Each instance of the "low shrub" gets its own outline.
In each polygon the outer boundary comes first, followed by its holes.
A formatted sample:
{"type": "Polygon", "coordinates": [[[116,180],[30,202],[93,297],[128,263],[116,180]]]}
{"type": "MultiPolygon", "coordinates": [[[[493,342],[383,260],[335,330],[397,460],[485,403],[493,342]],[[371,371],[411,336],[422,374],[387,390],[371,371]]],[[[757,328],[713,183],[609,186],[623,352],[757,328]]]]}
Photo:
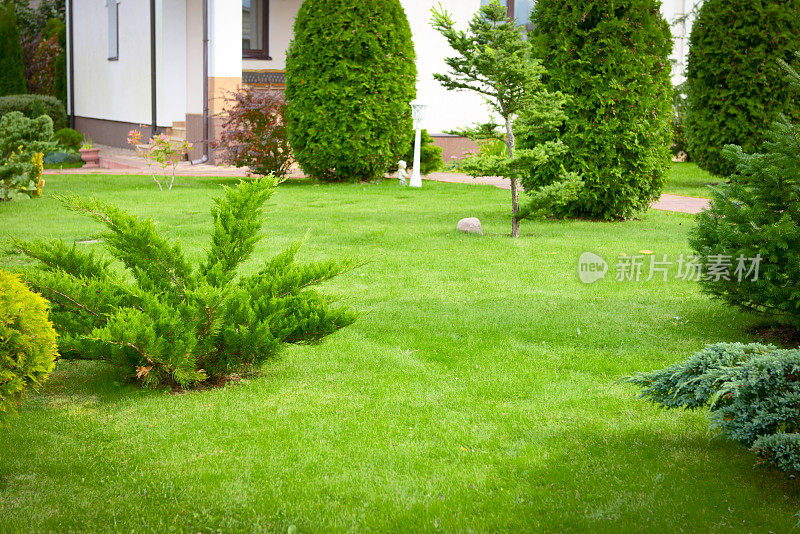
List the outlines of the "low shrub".
{"type": "Polygon", "coordinates": [[[127,370],[131,377],[145,385],[190,387],[209,380],[219,380],[229,373],[247,371],[274,357],[284,343],[314,343],[352,323],[356,317],[346,306],[334,307],[332,298],[321,294],[311,287],[350,269],[352,262],[325,261],[302,265],[294,261],[302,243],[296,243],[263,264],[254,274],[237,275],[237,268],[250,257],[261,236],[265,203],[272,196],[278,179],[269,177],[226,189],[223,197],[215,200],[212,210],[212,234],[206,260],[196,267],[188,262],[179,244],[163,238],[152,221],[138,219],[110,203],[77,198],[63,199],[68,208],[93,218],[107,228],[102,240],[118,265],[62,242],[15,242],[15,248],[41,263],[24,273],[31,285],[53,301],[52,318],[61,336],[64,358],[106,360],[127,370]]]}
{"type": "Polygon", "coordinates": [[[28,118],[19,112],[12,112],[0,117],[0,158],[7,159],[11,154],[21,151],[26,154],[41,153],[46,154],[56,148],[56,144],[53,140],[53,131],[52,120],[47,116],[43,116],[33,119],[28,118]]]}
{"type": "Polygon", "coordinates": [[[271,174],[282,177],[288,173],[291,165],[291,149],[288,139],[285,116],[286,106],[282,91],[269,91],[253,87],[245,87],[239,91],[228,93],[227,104],[228,115],[223,125],[223,129],[219,143],[221,162],[238,167],[248,167],[253,174],[264,176],[271,174]]]}
{"type": "MultiPolygon", "coordinates": [[[[434,140],[424,128],[421,132],[420,165],[420,174],[427,176],[442,169],[444,165],[442,157],[442,148],[435,145],[434,140]]],[[[407,162],[409,166],[412,166],[414,161],[414,135],[411,136],[412,141],[408,151],[402,159],[407,162]]]]}
{"type": "Polygon", "coordinates": [[[44,185],[42,177],[43,167],[43,155],[54,149],[56,144],[51,140],[53,136],[51,119],[45,115],[31,120],[18,112],[12,112],[0,118],[0,157],[3,161],[0,171],[0,200],[4,201],[12,199],[20,193],[30,196],[40,196],[44,185]]]}
{"type": "MultiPolygon", "coordinates": [[[[159,134],[150,138],[146,146],[141,145],[142,133],[136,129],[129,131],[127,138],[128,144],[132,146],[147,163],[151,171],[151,176],[161,192],[166,185],[170,192],[173,187],[178,163],[187,157],[193,146],[189,141],[172,139],[165,134],[159,134]],[[155,168],[161,168],[161,178],[156,175],[155,168]]],[[[88,139],[80,148],[85,149],[90,149],[94,146],[92,140],[88,139]]]]}
{"type": "Polygon", "coordinates": [[[43,165],[53,165],[77,163],[82,161],[80,153],[74,152],[53,151],[43,158],[43,165]]]}
{"type": "Polygon", "coordinates": [[[26,393],[44,381],[53,368],[55,360],[58,356],[56,341],[56,333],[49,319],[48,302],[42,297],[32,292],[16,275],[0,270],[0,425],[7,423],[9,417],[15,414],[26,393]]]}
{"type": "Polygon", "coordinates": [[[762,461],[783,470],[796,470],[800,464],[800,349],[787,350],[765,345],[720,344],[710,346],[685,361],[659,371],[638,374],[626,380],[643,388],[642,397],[668,408],[695,409],[710,406],[710,426],[722,435],[754,451],[762,461]]]}
{"type": "MultiPolygon", "coordinates": [[[[748,154],[741,147],[727,146],[723,152],[735,170],[728,183],[713,190],[710,208],[699,215],[697,226],[690,236],[690,243],[700,257],[707,273],[723,260],[738,266],[738,258],[758,258],[757,269],[749,276],[707,276],[701,283],[704,291],[742,309],[770,315],[780,321],[800,327],[800,123],[793,124],[783,117],[764,133],[764,152],[748,154]]],[[[784,67],[799,90],[800,75],[784,63],[784,67]]]]}
{"type": "Polygon", "coordinates": [[[55,140],[62,149],[75,151],[79,150],[83,142],[84,138],[83,134],[82,134],[76,130],[68,128],[63,128],[55,132],[54,136],[55,140]]]}
{"type": "Polygon", "coordinates": [[[17,111],[29,118],[36,118],[43,114],[49,116],[52,120],[54,129],[59,130],[67,127],[68,123],[66,111],[63,103],[55,97],[44,95],[9,95],[0,97],[0,117],[12,112],[17,111]]]}

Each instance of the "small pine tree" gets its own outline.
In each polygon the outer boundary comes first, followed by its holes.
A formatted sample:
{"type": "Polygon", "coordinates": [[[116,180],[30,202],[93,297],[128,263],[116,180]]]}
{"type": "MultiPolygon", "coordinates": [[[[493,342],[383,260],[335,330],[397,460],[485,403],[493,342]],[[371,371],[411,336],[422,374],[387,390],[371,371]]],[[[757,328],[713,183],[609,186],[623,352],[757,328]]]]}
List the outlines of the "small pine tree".
{"type": "Polygon", "coordinates": [[[12,7],[0,3],[0,67],[0,96],[27,93],[27,85],[25,77],[25,68],[19,30],[15,13],[12,7]]]}
{"type": "MultiPolygon", "coordinates": [[[[690,241],[707,267],[723,256],[738,267],[738,258],[760,258],[759,270],[748,276],[711,277],[702,282],[704,291],[742,309],[769,314],[800,328],[800,122],[791,124],[786,117],[782,117],[765,132],[764,152],[750,154],[738,146],[726,146],[723,153],[735,169],[730,184],[721,186],[714,191],[710,209],[700,215],[690,241]]],[[[779,59],[794,87],[800,90],[800,74],[779,59]]],[[[753,267],[753,261],[745,263],[748,273],[753,267]]]]}
{"type": "Polygon", "coordinates": [[[17,249],[41,263],[25,273],[26,279],[53,303],[52,319],[61,337],[62,355],[69,359],[100,359],[121,366],[144,385],[188,387],[257,366],[274,356],[284,343],[314,343],[352,323],[356,316],[345,307],[333,307],[333,299],[314,290],[313,286],[338,275],[353,264],[325,261],[302,265],[294,261],[301,242],[265,262],[252,273],[237,276],[237,268],[250,257],[262,236],[263,210],[278,181],[272,176],[227,189],[223,198],[215,200],[211,213],[213,222],[210,246],[205,261],[196,267],[187,260],[178,243],[165,239],[151,220],[140,220],[112,204],[77,198],[63,199],[68,207],[105,225],[104,243],[117,265],[63,242],[15,242],[17,249]]]}
{"type": "Polygon", "coordinates": [[[670,160],[671,131],[670,127],[672,90],[669,58],[672,48],[669,26],[660,13],[660,0],[539,0],[532,18],[535,28],[531,34],[536,50],[547,70],[547,86],[552,91],[560,91],[571,98],[564,111],[569,119],[562,128],[562,141],[569,147],[564,157],[537,171],[531,180],[544,185],[560,164],[568,171],[578,173],[585,182],[585,187],[576,201],[570,204],[568,215],[603,219],[626,218],[646,208],[660,196],[670,160]]]}
{"type": "Polygon", "coordinates": [[[740,145],[747,153],[763,149],[769,127],[782,113],[792,120],[800,120],[800,91],[791,86],[783,71],[776,64],[776,58],[790,60],[793,52],[800,49],[800,0],[705,0],[700,8],[691,32],[687,76],[688,107],[686,121],[686,130],[691,156],[701,167],[715,174],[726,176],[734,170],[733,163],[723,155],[723,146],[730,144],[740,145]]]}
{"type": "MultiPolygon", "coordinates": [[[[446,89],[474,91],[484,96],[491,107],[503,120],[504,132],[498,132],[494,123],[463,131],[475,140],[491,140],[477,156],[466,158],[461,163],[461,168],[472,176],[503,176],[511,181],[512,237],[519,237],[520,222],[525,216],[541,212],[552,199],[560,203],[564,195],[547,192],[540,196],[536,188],[530,188],[526,191],[534,197],[535,207],[529,210],[521,209],[519,199],[520,183],[535,169],[564,154],[563,145],[558,141],[545,141],[534,143],[524,149],[518,149],[516,139],[520,133],[526,134],[545,125],[550,127],[563,121],[563,94],[547,92],[541,81],[544,71],[539,61],[531,57],[531,46],[518,25],[508,17],[507,9],[497,0],[482,7],[469,24],[467,31],[456,30],[452,17],[442,9],[433,9],[433,25],[444,37],[457,55],[446,59],[450,73],[433,75],[446,89]],[[501,140],[506,146],[500,155],[493,149],[501,140]]],[[[583,186],[573,174],[558,185],[551,183],[545,184],[559,190],[570,181],[579,188],[583,186]]],[[[561,173],[553,173],[562,178],[561,173]]]]}
{"type": "Polygon", "coordinates": [[[289,48],[286,65],[287,126],[294,155],[306,173],[318,179],[329,181],[371,180],[381,177],[405,152],[410,141],[409,134],[412,130],[411,102],[416,94],[416,66],[411,30],[400,0],[306,0],[302,4],[295,22],[293,40],[289,48]]]}

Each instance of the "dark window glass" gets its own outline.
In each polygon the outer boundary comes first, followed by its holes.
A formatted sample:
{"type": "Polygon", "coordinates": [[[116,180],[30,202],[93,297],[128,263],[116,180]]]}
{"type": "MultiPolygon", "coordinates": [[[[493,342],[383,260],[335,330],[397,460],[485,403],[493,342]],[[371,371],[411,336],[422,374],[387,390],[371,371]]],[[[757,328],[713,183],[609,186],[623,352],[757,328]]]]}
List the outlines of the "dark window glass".
{"type": "Polygon", "coordinates": [[[244,58],[264,59],[268,59],[268,13],[269,5],[268,0],[242,0],[242,45],[244,58]]]}

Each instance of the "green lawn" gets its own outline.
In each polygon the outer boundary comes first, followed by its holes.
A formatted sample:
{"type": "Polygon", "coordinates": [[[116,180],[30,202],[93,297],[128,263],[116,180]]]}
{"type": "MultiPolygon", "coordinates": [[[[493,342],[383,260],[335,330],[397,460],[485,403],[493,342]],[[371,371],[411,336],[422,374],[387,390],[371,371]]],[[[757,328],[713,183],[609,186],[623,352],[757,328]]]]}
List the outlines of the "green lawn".
{"type": "MultiPolygon", "coordinates": [[[[692,216],[651,211],[640,221],[607,224],[581,221],[524,223],[520,240],[509,240],[508,192],[493,187],[425,182],[423,191],[402,189],[392,181],[377,185],[320,185],[300,181],[283,184],[272,200],[259,256],[269,255],[312,230],[303,254],[308,258],[356,256],[369,264],[326,285],[363,314],[356,323],[317,346],[291,348],[256,376],[224,389],[184,394],[137,389],[104,364],[61,362],[43,391],[29,399],[12,428],[0,431],[0,531],[258,532],[374,530],[379,531],[720,532],[789,532],[800,504],[798,484],[783,474],[758,466],[748,452],[708,434],[706,413],[665,412],[636,399],[636,389],[616,381],[629,373],[663,367],[712,342],[750,339],[744,332],[753,320],[701,295],[695,285],[685,281],[580,284],[576,272],[577,256],[589,249],[609,259],[647,249],[672,256],[689,252],[685,238],[692,216]],[[485,238],[455,233],[458,219],[477,215],[484,222],[485,238]]],[[[92,240],[99,226],[57,208],[51,193],[96,194],[158,221],[165,235],[180,238],[186,250],[199,257],[206,242],[210,201],[230,179],[180,178],[173,192],[158,193],[150,177],[50,176],[44,198],[0,205],[2,230],[17,236],[92,240]]],[[[2,266],[17,268],[21,259],[6,255],[2,266]]]]}
{"type": "Polygon", "coordinates": [[[668,174],[664,193],[678,195],[701,198],[710,198],[710,191],[709,186],[718,185],[722,179],[707,172],[700,168],[694,163],[672,163],[668,174]]]}

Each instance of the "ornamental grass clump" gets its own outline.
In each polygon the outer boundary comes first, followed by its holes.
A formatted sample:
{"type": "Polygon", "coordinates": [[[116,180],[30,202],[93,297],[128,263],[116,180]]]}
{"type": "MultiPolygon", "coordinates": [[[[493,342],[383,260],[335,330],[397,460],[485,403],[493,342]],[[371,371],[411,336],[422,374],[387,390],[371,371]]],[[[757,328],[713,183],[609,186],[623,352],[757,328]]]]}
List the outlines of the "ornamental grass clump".
{"type": "Polygon", "coordinates": [[[779,349],[770,345],[733,343],[708,346],[687,360],[662,370],[635,375],[625,380],[642,388],[641,397],[667,408],[696,409],[710,407],[710,426],[720,434],[752,450],[761,461],[784,471],[800,471],[800,349],[779,349]]]}
{"type": "Polygon", "coordinates": [[[61,336],[62,356],[68,359],[104,360],[124,368],[132,378],[147,386],[191,387],[255,368],[276,355],[283,344],[315,343],[355,321],[355,314],[312,287],[353,267],[353,261],[328,261],[300,264],[294,260],[301,245],[300,241],[266,262],[251,275],[237,275],[239,267],[250,258],[261,236],[265,202],[272,196],[278,179],[270,177],[225,189],[224,197],[215,200],[211,211],[213,226],[210,245],[204,262],[193,266],[185,257],[179,244],[165,238],[151,220],[141,220],[112,204],[77,198],[62,199],[68,208],[91,218],[107,227],[102,239],[114,262],[60,241],[15,242],[17,249],[40,263],[24,273],[33,287],[53,302],[52,318],[61,336]]]}

